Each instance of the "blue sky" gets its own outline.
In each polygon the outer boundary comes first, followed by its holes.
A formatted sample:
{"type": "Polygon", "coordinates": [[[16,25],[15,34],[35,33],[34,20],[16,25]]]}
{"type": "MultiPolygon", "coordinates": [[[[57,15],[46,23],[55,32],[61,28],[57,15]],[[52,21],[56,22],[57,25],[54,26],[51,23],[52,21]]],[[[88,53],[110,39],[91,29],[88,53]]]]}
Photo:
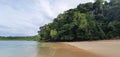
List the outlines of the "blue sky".
{"type": "Polygon", "coordinates": [[[84,3],[92,1],[95,1],[93,0],[0,0],[0,36],[28,36],[37,35],[37,31],[39,30],[39,27],[44,25],[45,24],[52,22],[53,19],[57,17],[58,14],[62,13],[67,10],[71,8],[75,8],[79,3],[84,3]]]}

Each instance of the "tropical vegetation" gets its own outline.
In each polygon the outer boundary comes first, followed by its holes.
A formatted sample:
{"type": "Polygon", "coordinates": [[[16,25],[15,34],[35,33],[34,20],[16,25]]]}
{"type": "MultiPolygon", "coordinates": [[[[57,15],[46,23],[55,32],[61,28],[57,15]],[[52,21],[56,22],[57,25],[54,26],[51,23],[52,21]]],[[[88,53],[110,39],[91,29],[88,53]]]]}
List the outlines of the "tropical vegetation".
{"type": "Polygon", "coordinates": [[[47,41],[75,41],[90,40],[94,40],[109,39],[113,39],[120,38],[120,0],[110,0],[109,2],[107,1],[101,0],[97,0],[93,3],[91,2],[83,4],[80,4],[76,7],[78,8],[70,9],[68,10],[63,13],[59,14],[56,18],[54,18],[53,22],[45,25],[39,28],[41,29],[38,31],[40,38],[41,36],[40,40],[47,41]]]}

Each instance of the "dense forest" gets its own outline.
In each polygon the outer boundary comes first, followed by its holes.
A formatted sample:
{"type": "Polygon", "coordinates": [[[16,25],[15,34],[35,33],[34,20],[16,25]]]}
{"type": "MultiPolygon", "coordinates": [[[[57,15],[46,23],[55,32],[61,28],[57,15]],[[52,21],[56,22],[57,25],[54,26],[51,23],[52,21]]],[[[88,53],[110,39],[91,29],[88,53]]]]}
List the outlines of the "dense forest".
{"type": "Polygon", "coordinates": [[[93,3],[91,2],[83,4],[80,4],[76,7],[78,8],[70,9],[68,10],[63,13],[58,15],[59,16],[55,18],[52,23],[47,24],[41,27],[40,26],[40,30],[38,32],[41,38],[40,39],[40,40],[47,41],[77,41],[90,40],[94,40],[109,39],[113,39],[120,38],[120,0],[110,0],[109,2],[107,1],[101,0],[97,0],[93,3]]]}

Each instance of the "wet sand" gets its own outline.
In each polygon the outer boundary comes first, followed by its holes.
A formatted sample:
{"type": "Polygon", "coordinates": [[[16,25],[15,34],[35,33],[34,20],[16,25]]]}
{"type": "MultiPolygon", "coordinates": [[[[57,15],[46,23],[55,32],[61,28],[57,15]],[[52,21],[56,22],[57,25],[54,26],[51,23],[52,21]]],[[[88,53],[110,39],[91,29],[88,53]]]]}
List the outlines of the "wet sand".
{"type": "Polygon", "coordinates": [[[101,41],[93,41],[79,42],[68,42],[64,44],[70,44],[71,45],[79,48],[90,52],[96,54],[101,55],[105,57],[120,57],[120,40],[105,40],[101,41]]]}
{"type": "Polygon", "coordinates": [[[42,48],[39,52],[39,57],[104,57],[90,52],[83,49],[78,48],[74,46],[64,43],[45,43],[41,45],[41,49],[42,48]]]}

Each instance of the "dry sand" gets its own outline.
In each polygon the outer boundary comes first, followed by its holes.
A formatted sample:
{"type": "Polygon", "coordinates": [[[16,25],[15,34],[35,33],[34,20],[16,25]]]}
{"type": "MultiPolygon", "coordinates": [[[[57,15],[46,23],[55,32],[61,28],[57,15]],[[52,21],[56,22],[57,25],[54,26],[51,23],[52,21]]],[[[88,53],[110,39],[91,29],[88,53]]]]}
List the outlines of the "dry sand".
{"type": "Polygon", "coordinates": [[[88,51],[92,53],[101,55],[105,57],[120,57],[120,40],[106,40],[102,41],[94,41],[90,42],[92,41],[84,42],[74,42],[70,43],[72,42],[66,43],[71,45],[74,46],[75,46],[81,49],[88,51]]]}

